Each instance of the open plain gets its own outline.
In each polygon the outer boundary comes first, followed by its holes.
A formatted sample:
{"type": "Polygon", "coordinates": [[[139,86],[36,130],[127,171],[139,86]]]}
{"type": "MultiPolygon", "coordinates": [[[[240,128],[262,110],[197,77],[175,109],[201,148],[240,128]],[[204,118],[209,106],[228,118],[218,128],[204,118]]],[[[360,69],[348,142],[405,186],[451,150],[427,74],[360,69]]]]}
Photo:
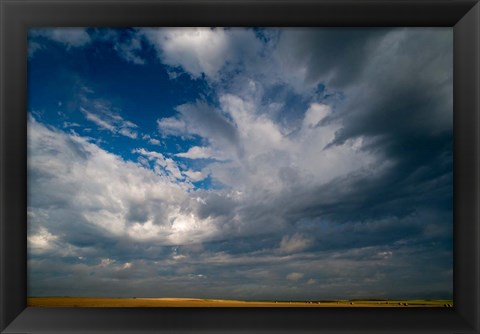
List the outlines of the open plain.
{"type": "Polygon", "coordinates": [[[207,299],[185,298],[101,298],[79,297],[29,297],[26,304],[30,307],[452,307],[453,303],[451,300],[348,300],[314,301],[253,301],[231,300],[207,299]]]}

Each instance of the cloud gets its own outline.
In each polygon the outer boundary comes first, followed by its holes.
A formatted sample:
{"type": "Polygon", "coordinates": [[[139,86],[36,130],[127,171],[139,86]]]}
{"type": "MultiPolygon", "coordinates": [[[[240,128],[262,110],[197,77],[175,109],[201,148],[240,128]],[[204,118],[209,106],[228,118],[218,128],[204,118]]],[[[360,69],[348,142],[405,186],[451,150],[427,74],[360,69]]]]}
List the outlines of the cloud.
{"type": "Polygon", "coordinates": [[[282,238],[279,248],[281,252],[286,253],[292,253],[302,251],[309,247],[312,243],[311,239],[309,239],[299,234],[295,234],[291,236],[286,236],[282,238]]]}
{"type": "Polygon", "coordinates": [[[211,152],[209,148],[204,147],[192,146],[187,152],[181,153],[177,153],[176,156],[192,159],[202,159],[211,157],[211,152]]]}
{"type": "Polygon", "coordinates": [[[148,142],[153,145],[160,145],[161,143],[158,139],[152,138],[150,138],[148,142]]]}
{"type": "Polygon", "coordinates": [[[171,176],[173,177],[172,182],[176,179],[183,179],[184,177],[177,164],[173,159],[167,158],[162,154],[158,152],[152,151],[148,151],[143,148],[137,149],[132,150],[132,153],[140,154],[155,162],[156,166],[154,169],[157,174],[162,175],[171,176]]]}
{"type": "Polygon", "coordinates": [[[31,37],[40,36],[45,37],[51,40],[65,45],[68,49],[74,47],[82,47],[92,42],[92,40],[86,28],[36,28],[29,31],[31,37]]]}
{"type": "MultiPolygon", "coordinates": [[[[231,117],[237,133],[236,138],[237,156],[233,155],[230,150],[230,164],[212,164],[213,176],[221,182],[234,188],[238,187],[255,194],[264,191],[279,193],[284,189],[302,185],[307,189],[324,184],[338,177],[346,177],[350,172],[365,170],[375,167],[379,172],[384,167],[386,162],[379,161],[375,155],[368,152],[359,150],[350,143],[330,149],[324,149],[335,137],[335,133],[341,126],[337,123],[329,123],[315,128],[302,126],[292,131],[283,127],[265,114],[260,114],[255,104],[238,96],[230,95],[220,96],[222,111],[231,117]],[[275,166],[273,172],[271,166],[275,166]]],[[[330,108],[316,104],[312,104],[307,111],[302,125],[310,121],[312,110],[321,110],[323,116],[330,108]]]]}
{"type": "Polygon", "coordinates": [[[163,62],[172,66],[181,66],[195,77],[199,77],[203,73],[209,76],[215,76],[225,61],[225,57],[229,50],[224,29],[196,28],[180,28],[167,30],[159,29],[144,30],[145,37],[156,47],[163,62]]]}
{"type": "Polygon", "coordinates": [[[118,130],[118,133],[124,136],[128,137],[132,139],[136,139],[138,135],[137,132],[127,128],[120,128],[122,129],[118,130]]]}
{"type": "Polygon", "coordinates": [[[137,65],[144,65],[146,60],[139,55],[142,50],[142,45],[141,38],[136,35],[132,35],[129,39],[122,41],[117,41],[114,45],[114,49],[116,50],[120,57],[127,61],[137,65]]]}
{"type": "Polygon", "coordinates": [[[226,65],[233,66],[255,55],[260,46],[260,41],[257,40],[252,30],[239,29],[207,28],[168,28],[152,29],[144,28],[139,31],[146,39],[156,49],[158,56],[164,64],[174,67],[180,67],[185,71],[195,78],[201,77],[203,75],[215,80],[219,77],[219,73],[226,65]]]}
{"type": "Polygon", "coordinates": [[[303,28],[288,28],[282,30],[278,38],[276,58],[278,65],[287,70],[278,72],[282,79],[296,86],[301,85],[305,87],[322,82],[333,88],[344,87],[357,81],[362,74],[365,66],[379,42],[389,33],[391,29],[365,28],[323,28],[319,29],[303,28]]]}
{"type": "Polygon", "coordinates": [[[123,136],[128,137],[135,140],[138,136],[137,130],[133,130],[138,126],[128,121],[125,121],[122,117],[109,111],[103,110],[98,114],[93,113],[82,107],[81,110],[85,115],[86,119],[94,123],[102,129],[107,130],[115,134],[119,134],[123,136]]]}
{"type": "Polygon", "coordinates": [[[306,127],[316,127],[325,117],[331,113],[331,110],[329,106],[324,104],[314,103],[313,103],[306,112],[303,121],[303,126],[306,127]]]}
{"type": "Polygon", "coordinates": [[[294,272],[292,273],[291,273],[286,276],[287,280],[294,282],[296,282],[303,278],[305,274],[294,272]]]}
{"type": "Polygon", "coordinates": [[[86,118],[94,123],[98,126],[102,128],[110,131],[114,133],[116,132],[116,130],[115,126],[111,124],[106,121],[102,120],[101,118],[85,109],[81,108],[81,110],[85,115],[86,118]]]}
{"type": "Polygon", "coordinates": [[[42,44],[29,40],[28,45],[28,57],[31,58],[35,55],[35,53],[43,48],[42,44]]]}
{"type": "Polygon", "coordinates": [[[44,227],[40,226],[37,232],[29,233],[28,240],[28,244],[31,249],[36,252],[42,252],[50,250],[55,248],[55,241],[59,238],[52,234],[44,227]]]}
{"type": "Polygon", "coordinates": [[[221,153],[215,151],[211,148],[209,147],[205,147],[193,146],[189,148],[187,152],[179,153],[175,154],[175,157],[176,156],[189,159],[214,159],[221,160],[221,153]]]}
{"type": "MultiPolygon", "coordinates": [[[[157,175],[151,171],[106,152],[81,137],[51,130],[34,121],[29,122],[29,166],[30,188],[33,194],[41,191],[45,196],[35,196],[29,204],[32,213],[32,226],[43,226],[49,234],[41,229],[32,240],[33,244],[59,237],[70,228],[75,232],[76,229],[97,231],[98,235],[91,234],[88,238],[92,241],[102,237],[115,238],[154,239],[161,243],[168,244],[178,242],[186,235],[183,229],[177,229],[181,217],[192,217],[178,204],[188,200],[189,185],[174,182],[164,174],[157,175]],[[142,209],[135,211],[140,202],[142,209]],[[56,205],[61,205],[63,209],[55,209],[56,205]],[[78,220],[73,222],[65,217],[78,220]]],[[[176,178],[183,178],[173,161],[166,157],[163,161],[166,171],[176,178]]],[[[206,235],[212,233],[207,220],[201,226],[195,223],[197,218],[193,217],[184,224],[193,224],[206,235]]],[[[161,154],[139,150],[149,157],[161,158],[161,154]]],[[[77,232],[68,234],[72,239],[81,238],[84,233],[77,232]]],[[[189,231],[194,233],[190,227],[189,231]]]]}
{"type": "Polygon", "coordinates": [[[138,33],[138,29],[124,29],[121,31],[116,29],[96,28],[36,28],[29,30],[29,57],[32,57],[37,51],[45,48],[40,38],[44,38],[61,44],[65,46],[67,50],[74,48],[82,48],[97,43],[107,43],[117,54],[120,58],[127,62],[138,65],[144,65],[146,61],[143,54],[144,50],[142,43],[143,39],[142,35],[138,33]]]}
{"type": "Polygon", "coordinates": [[[163,136],[187,134],[190,130],[187,130],[187,125],[184,120],[172,117],[167,117],[169,118],[162,118],[158,120],[157,121],[157,125],[161,135],[163,136]]]}
{"type": "Polygon", "coordinates": [[[144,148],[133,149],[132,153],[136,153],[141,154],[148,157],[148,159],[152,160],[156,160],[161,166],[165,166],[166,164],[164,155],[158,152],[145,150],[144,148]]]}
{"type": "Polygon", "coordinates": [[[187,177],[193,182],[197,182],[205,179],[208,175],[206,175],[200,171],[186,170],[188,171],[183,171],[183,174],[187,177]]]}
{"type": "Polygon", "coordinates": [[[219,97],[220,105],[218,109],[198,100],[195,104],[185,104],[176,108],[177,114],[169,118],[164,118],[157,121],[160,133],[165,136],[177,136],[189,138],[200,135],[210,146],[192,146],[186,152],[176,153],[177,157],[192,159],[215,159],[225,161],[221,163],[211,162],[208,167],[214,180],[229,188],[245,190],[254,194],[266,190],[275,192],[293,184],[310,183],[310,187],[314,184],[318,185],[354,171],[369,169],[374,165],[377,170],[382,169],[386,162],[378,162],[374,154],[359,149],[363,146],[361,141],[349,142],[337,147],[324,150],[327,145],[334,140],[336,132],[342,127],[337,121],[326,124],[320,124],[331,112],[331,108],[325,104],[313,103],[304,111],[303,121],[297,129],[285,128],[279,124],[267,114],[261,114],[261,107],[253,101],[231,94],[226,94],[219,97]],[[271,165],[276,166],[276,171],[272,173],[271,165]]]}
{"type": "Polygon", "coordinates": [[[166,159],[165,160],[166,164],[165,168],[177,179],[183,179],[183,176],[178,167],[176,163],[173,159],[169,158],[168,158],[166,159]]]}
{"type": "Polygon", "coordinates": [[[86,119],[96,124],[100,129],[107,130],[114,134],[117,134],[134,139],[138,138],[137,125],[123,118],[115,109],[110,102],[100,99],[91,98],[87,96],[93,94],[93,92],[84,91],[80,96],[80,110],[84,115],[86,119]]]}
{"type": "MultiPolygon", "coordinates": [[[[50,130],[36,122],[30,122],[29,129],[31,158],[29,163],[32,182],[32,190],[41,187],[46,194],[44,197],[35,197],[35,202],[31,203],[32,208],[49,206],[57,203],[65,208],[63,213],[50,210],[49,215],[62,215],[57,218],[50,217],[52,224],[70,209],[70,216],[79,216],[78,226],[99,231],[103,234],[116,238],[127,238],[155,240],[167,244],[181,241],[183,237],[191,238],[197,228],[201,238],[229,238],[235,235],[254,235],[260,231],[270,233],[279,227],[285,226],[281,219],[275,224],[266,224],[272,217],[272,210],[282,199],[270,198],[271,203],[258,206],[255,191],[250,198],[234,192],[225,194],[227,201],[222,204],[214,194],[198,192],[188,195],[191,185],[187,182],[182,184],[183,175],[174,160],[160,153],[139,148],[132,151],[152,161],[159,167],[151,171],[132,163],[123,161],[118,157],[104,151],[81,137],[50,130]],[[87,189],[78,193],[76,189],[87,189]]],[[[282,241],[285,251],[299,251],[307,241],[297,235],[282,241]]],[[[189,170],[182,173],[192,181],[200,180],[205,174],[189,170]]],[[[57,235],[46,226],[50,233],[57,235]]],[[[254,189],[259,185],[251,184],[254,189]]]]}
{"type": "Polygon", "coordinates": [[[184,104],[176,107],[177,115],[172,117],[159,119],[157,123],[160,134],[164,136],[187,136],[185,137],[199,136],[205,139],[214,146],[227,147],[235,147],[237,139],[237,130],[231,122],[215,108],[202,101],[197,101],[193,104],[184,104]]]}
{"type": "Polygon", "coordinates": [[[387,137],[407,138],[406,134],[417,137],[429,137],[435,140],[444,132],[451,132],[452,126],[452,77],[453,73],[452,60],[452,32],[447,29],[439,33],[435,30],[427,29],[410,29],[392,32],[386,40],[378,46],[379,52],[373,57],[372,62],[365,67],[365,80],[354,87],[351,93],[356,98],[348,103],[339,115],[344,119],[344,126],[337,136],[337,142],[356,136],[360,132],[372,136],[386,136],[385,144],[389,146],[391,142],[387,137]],[[417,57],[408,56],[428,42],[429,48],[422,48],[421,56],[417,57]],[[356,108],[355,114],[347,111],[352,108],[356,108]],[[414,76],[416,80],[414,85],[411,81],[414,76]],[[374,64],[384,64],[378,67],[374,64]]]}

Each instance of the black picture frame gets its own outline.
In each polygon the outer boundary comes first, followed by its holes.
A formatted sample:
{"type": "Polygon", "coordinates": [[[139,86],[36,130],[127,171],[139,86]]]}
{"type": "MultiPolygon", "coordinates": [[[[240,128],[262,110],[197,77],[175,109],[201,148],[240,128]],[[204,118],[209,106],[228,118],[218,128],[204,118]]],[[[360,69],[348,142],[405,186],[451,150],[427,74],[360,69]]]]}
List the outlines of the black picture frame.
{"type": "Polygon", "coordinates": [[[248,0],[242,1],[193,0],[162,1],[140,0],[102,1],[80,0],[48,1],[0,0],[1,49],[0,176],[0,247],[0,333],[77,333],[136,332],[181,333],[207,332],[236,333],[299,333],[308,332],[331,333],[369,332],[422,333],[480,333],[480,301],[479,178],[480,44],[480,4],[474,0],[381,0],[293,1],[248,0]],[[454,28],[454,296],[454,308],[286,308],[213,308],[38,308],[26,307],[26,207],[27,189],[26,114],[27,28],[35,26],[390,26],[446,26],[454,28]]]}

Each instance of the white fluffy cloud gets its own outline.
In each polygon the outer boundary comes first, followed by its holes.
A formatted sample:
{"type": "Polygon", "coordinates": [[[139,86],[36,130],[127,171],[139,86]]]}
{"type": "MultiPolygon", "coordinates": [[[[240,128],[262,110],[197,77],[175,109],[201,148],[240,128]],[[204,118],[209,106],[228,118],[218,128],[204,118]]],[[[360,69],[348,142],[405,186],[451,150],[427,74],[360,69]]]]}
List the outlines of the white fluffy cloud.
{"type": "MultiPolygon", "coordinates": [[[[62,229],[67,229],[69,224],[76,227],[78,223],[84,224],[83,228],[93,227],[104,233],[118,238],[129,237],[139,240],[149,239],[165,244],[171,244],[196,241],[196,236],[201,239],[214,235],[215,229],[207,219],[200,220],[191,209],[195,207],[190,205],[183,209],[181,203],[192,201],[188,192],[191,186],[187,183],[175,182],[165,173],[160,175],[105,151],[81,137],[50,129],[30,119],[29,124],[29,186],[32,195],[40,192],[45,195],[35,196],[29,204],[31,229],[36,232],[28,239],[33,249],[47,249],[61,234],[62,229]],[[62,220],[63,215],[81,222],[62,220]],[[61,202],[62,210],[54,209],[61,202]]],[[[160,153],[146,151],[142,149],[139,153],[164,165],[166,171],[177,179],[183,178],[173,159],[163,157],[160,153]]]]}
{"type": "Polygon", "coordinates": [[[36,232],[29,233],[29,235],[27,239],[29,247],[35,252],[41,253],[55,248],[55,241],[59,238],[52,234],[44,227],[40,226],[36,232]]]}
{"type": "Polygon", "coordinates": [[[158,55],[162,62],[173,67],[180,67],[194,77],[199,77],[203,74],[212,79],[218,79],[219,73],[225,65],[234,65],[255,54],[260,46],[260,44],[251,30],[239,29],[207,28],[171,28],[167,29],[141,29],[140,33],[156,48],[158,55]]]}
{"type": "Polygon", "coordinates": [[[306,127],[315,127],[331,112],[331,108],[328,105],[316,103],[313,103],[306,112],[305,115],[303,122],[303,126],[306,127]]]}
{"type": "Polygon", "coordinates": [[[188,170],[183,172],[183,174],[189,178],[192,182],[197,182],[205,179],[208,175],[205,175],[203,172],[199,171],[188,170]]]}
{"type": "Polygon", "coordinates": [[[163,62],[172,66],[181,66],[195,77],[199,77],[203,73],[214,78],[226,60],[227,53],[231,52],[229,48],[227,36],[223,29],[198,28],[179,28],[166,30],[160,29],[145,30],[144,33],[148,40],[156,47],[163,62]]]}
{"type": "MultiPolygon", "coordinates": [[[[218,129],[205,127],[202,134],[211,136],[229,159],[223,162],[214,161],[200,171],[189,169],[183,171],[174,159],[159,152],[138,148],[131,151],[142,159],[141,164],[132,163],[103,150],[83,137],[68,134],[48,128],[33,120],[29,120],[29,172],[31,176],[31,192],[41,188],[45,196],[36,196],[30,207],[38,218],[37,208],[52,207],[57,203],[62,203],[63,211],[70,211],[69,216],[78,217],[84,223],[117,238],[132,238],[136,240],[155,240],[162,244],[190,243],[216,239],[230,238],[234,235],[254,235],[258,233],[271,233],[285,224],[279,210],[279,220],[273,224],[265,223],[273,217],[269,208],[289,194],[291,186],[303,186],[307,192],[333,179],[363,167],[374,159],[346,144],[326,151],[318,146],[320,135],[309,132],[322,131],[322,127],[304,129],[294,137],[289,136],[268,118],[252,116],[248,108],[255,107],[235,96],[227,96],[222,99],[225,110],[234,122],[237,133],[236,142],[220,140],[218,129]],[[218,202],[212,191],[192,190],[192,183],[205,179],[209,175],[216,182],[221,182],[226,188],[222,192],[225,203],[218,202]],[[347,163],[341,168],[319,163],[326,155],[343,156],[347,163]],[[239,155],[227,150],[233,145],[238,146],[243,153],[239,155]],[[264,207],[257,207],[259,197],[268,200],[264,207]],[[319,177],[313,177],[304,171],[320,173],[319,177]],[[308,166],[315,161],[320,161],[314,166],[308,166]],[[256,215],[256,220],[251,220],[250,215],[256,215]],[[151,170],[147,160],[154,164],[151,170]]],[[[281,241],[280,250],[285,253],[301,251],[309,245],[309,240],[298,235],[294,235],[281,241]]],[[[44,228],[55,238],[55,230],[48,227],[56,221],[59,211],[48,209],[44,214],[50,217],[41,221],[32,218],[33,225],[52,221],[44,228]]],[[[32,240],[33,244],[49,239],[47,232],[39,230],[38,238],[32,240]]],[[[202,151],[192,150],[190,154],[201,156],[202,151]]]]}
{"type": "Polygon", "coordinates": [[[189,148],[187,152],[179,153],[175,154],[176,156],[184,158],[193,159],[216,159],[220,160],[222,159],[221,154],[222,156],[221,152],[217,152],[215,151],[210,147],[205,147],[193,146],[189,148]]]}
{"type": "Polygon", "coordinates": [[[171,182],[175,182],[175,180],[182,180],[184,177],[177,164],[173,159],[167,158],[162,154],[158,152],[152,151],[148,151],[143,148],[135,149],[131,152],[140,154],[155,162],[156,165],[154,169],[155,172],[160,175],[167,175],[171,177],[171,182]],[[163,170],[159,168],[162,166],[163,170]]]}
{"type": "Polygon", "coordinates": [[[349,173],[362,171],[378,172],[389,163],[372,154],[362,150],[362,141],[348,142],[343,145],[328,147],[335,137],[336,132],[341,128],[341,124],[334,122],[322,124],[321,121],[331,114],[331,108],[326,104],[312,103],[303,113],[303,120],[294,131],[277,123],[267,114],[262,114],[261,107],[254,102],[231,94],[220,95],[220,111],[203,103],[184,105],[178,108],[179,112],[175,117],[158,120],[160,132],[181,136],[199,136],[212,145],[203,147],[193,146],[186,152],[176,154],[176,156],[191,159],[224,157],[225,163],[212,162],[208,165],[212,178],[229,188],[254,193],[266,191],[278,193],[294,184],[302,184],[310,188],[321,185],[340,177],[346,177],[349,173]],[[173,122],[185,125],[181,127],[170,126],[173,122]]]}

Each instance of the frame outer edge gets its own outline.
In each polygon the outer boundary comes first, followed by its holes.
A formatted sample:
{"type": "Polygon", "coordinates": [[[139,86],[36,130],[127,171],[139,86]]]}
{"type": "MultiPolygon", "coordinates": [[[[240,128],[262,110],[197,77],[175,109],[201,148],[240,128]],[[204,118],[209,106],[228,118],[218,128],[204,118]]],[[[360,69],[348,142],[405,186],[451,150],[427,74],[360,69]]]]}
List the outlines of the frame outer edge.
{"type": "MultiPolygon", "coordinates": [[[[5,133],[6,127],[4,120],[6,119],[5,98],[7,89],[5,86],[5,53],[6,25],[5,19],[7,16],[5,13],[6,2],[0,0],[0,99],[0,208],[0,284],[0,325],[0,332],[4,331],[7,325],[7,314],[6,310],[8,305],[5,294],[7,287],[5,283],[5,276],[7,273],[5,262],[7,256],[5,239],[6,197],[5,191],[6,173],[6,160],[4,155],[7,151],[6,146],[6,137],[5,133]]],[[[474,209],[475,221],[474,229],[475,233],[472,237],[477,241],[476,245],[472,245],[475,253],[471,255],[474,261],[478,262],[480,259],[480,228],[479,224],[480,212],[480,207],[478,191],[480,190],[480,124],[480,57],[480,15],[480,3],[477,2],[471,14],[475,16],[475,23],[477,31],[474,42],[476,46],[475,52],[476,56],[473,66],[475,85],[473,88],[476,94],[473,111],[476,131],[473,138],[475,140],[474,147],[476,157],[474,161],[475,166],[474,175],[473,186],[476,190],[475,197],[477,204],[474,209]]],[[[475,329],[475,333],[479,333],[480,327],[480,317],[479,319],[480,306],[478,303],[480,299],[480,271],[477,265],[474,270],[475,285],[472,294],[476,300],[474,312],[476,315],[473,325],[475,329]]],[[[89,1],[79,1],[82,3],[92,3],[89,1]]],[[[9,322],[14,319],[8,319],[9,322]]],[[[66,3],[71,2],[67,0],[66,3]]]]}
{"type": "Polygon", "coordinates": [[[4,226],[5,222],[4,215],[4,180],[5,160],[3,159],[4,155],[4,144],[5,146],[4,129],[5,125],[4,118],[4,71],[4,58],[5,49],[3,45],[5,26],[5,21],[3,16],[4,12],[4,2],[0,0],[0,58],[0,135],[0,293],[2,296],[0,299],[0,331],[4,330],[6,326],[6,312],[7,304],[4,298],[5,294],[5,285],[4,278],[6,274],[4,265],[5,247],[4,237],[5,239],[4,226]]]}
{"type": "Polygon", "coordinates": [[[15,38],[15,31],[24,32],[25,21],[22,17],[23,12],[15,10],[15,6],[23,1],[0,0],[0,128],[0,238],[0,332],[3,333],[10,324],[24,311],[26,304],[26,242],[26,222],[27,212],[18,212],[18,203],[25,206],[26,192],[27,150],[26,141],[26,101],[18,99],[16,93],[21,92],[25,95],[26,91],[25,82],[26,77],[17,79],[26,73],[21,58],[11,50],[22,50],[26,56],[26,42],[15,38]],[[22,235],[20,242],[14,236],[22,235]],[[19,150],[18,146],[25,147],[19,150]],[[24,110],[25,115],[21,115],[24,110]]]}
{"type": "Polygon", "coordinates": [[[476,49],[476,62],[474,71],[476,74],[476,104],[475,109],[477,117],[476,128],[477,129],[476,136],[476,153],[477,157],[475,169],[476,173],[476,198],[477,202],[476,211],[476,235],[477,247],[475,256],[475,260],[477,264],[475,272],[476,280],[476,292],[475,297],[476,301],[475,310],[476,318],[474,324],[476,332],[480,332],[480,269],[478,264],[480,263],[480,205],[479,201],[480,197],[480,2],[477,2],[476,6],[474,7],[476,20],[476,49]]]}
{"type": "Polygon", "coordinates": [[[480,2],[477,0],[476,4],[460,19],[454,27],[454,110],[463,112],[454,114],[454,127],[457,131],[454,135],[454,221],[463,221],[461,225],[454,224],[454,303],[457,313],[470,327],[467,333],[480,333],[480,270],[479,266],[480,258],[480,77],[480,2]],[[464,288],[460,289],[459,282],[464,283],[464,288]],[[462,56],[466,58],[466,62],[462,62],[462,56]],[[464,38],[469,35],[469,39],[464,38]],[[460,235],[462,239],[458,240],[460,235]]]}

